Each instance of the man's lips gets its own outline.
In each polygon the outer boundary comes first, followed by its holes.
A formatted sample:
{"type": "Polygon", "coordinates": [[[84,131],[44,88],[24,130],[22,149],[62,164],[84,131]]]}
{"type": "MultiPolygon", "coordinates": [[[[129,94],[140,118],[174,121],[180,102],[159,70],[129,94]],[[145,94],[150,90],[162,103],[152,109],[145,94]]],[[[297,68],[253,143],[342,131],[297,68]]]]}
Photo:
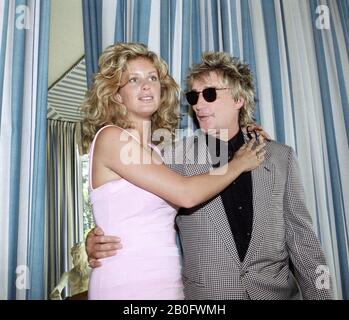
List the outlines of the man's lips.
{"type": "Polygon", "coordinates": [[[200,120],[205,120],[213,116],[214,115],[197,115],[197,118],[200,120]]]}

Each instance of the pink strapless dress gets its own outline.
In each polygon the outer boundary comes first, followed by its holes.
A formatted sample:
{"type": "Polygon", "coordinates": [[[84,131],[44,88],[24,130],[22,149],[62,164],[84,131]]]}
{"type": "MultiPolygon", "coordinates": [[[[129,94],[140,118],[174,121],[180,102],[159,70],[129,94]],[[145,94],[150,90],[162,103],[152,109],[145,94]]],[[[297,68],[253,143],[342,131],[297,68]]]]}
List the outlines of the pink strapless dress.
{"type": "MultiPolygon", "coordinates": [[[[95,223],[103,229],[105,234],[119,236],[122,240],[123,247],[115,256],[103,259],[101,267],[93,269],[91,273],[88,294],[89,299],[118,299],[137,300],[184,299],[181,272],[180,253],[176,243],[176,232],[174,226],[174,220],[177,210],[161,198],[130,183],[126,180],[122,179],[109,182],[95,189],[90,186],[90,197],[93,208],[95,223]]],[[[94,143],[98,135],[98,132],[91,146],[90,159],[90,182],[94,143]]]]}

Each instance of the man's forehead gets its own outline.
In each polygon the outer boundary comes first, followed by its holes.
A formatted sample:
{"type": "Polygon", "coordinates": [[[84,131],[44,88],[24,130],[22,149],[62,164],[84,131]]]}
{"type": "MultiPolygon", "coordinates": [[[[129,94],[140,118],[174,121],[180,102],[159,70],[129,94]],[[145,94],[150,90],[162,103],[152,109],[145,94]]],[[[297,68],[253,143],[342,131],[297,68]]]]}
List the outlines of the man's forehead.
{"type": "Polygon", "coordinates": [[[199,76],[193,80],[193,87],[200,86],[208,86],[220,84],[222,81],[222,79],[221,75],[216,72],[212,71],[208,72],[210,73],[206,73],[199,76]]]}

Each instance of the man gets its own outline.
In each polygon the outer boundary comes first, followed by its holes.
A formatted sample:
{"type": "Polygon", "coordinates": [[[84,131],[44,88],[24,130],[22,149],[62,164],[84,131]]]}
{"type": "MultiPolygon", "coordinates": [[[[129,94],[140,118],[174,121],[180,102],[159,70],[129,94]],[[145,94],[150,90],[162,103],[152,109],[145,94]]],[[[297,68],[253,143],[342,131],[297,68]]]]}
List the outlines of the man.
{"type": "MultiPolygon", "coordinates": [[[[244,173],[226,189],[213,199],[197,207],[179,211],[176,219],[183,253],[183,276],[185,299],[297,299],[301,296],[305,299],[331,299],[330,280],[320,281],[321,271],[326,270],[326,261],[319,242],[311,226],[311,218],[305,204],[305,200],[295,153],[290,147],[273,142],[267,142],[265,162],[252,172],[244,173]]],[[[222,52],[204,53],[201,62],[190,69],[187,79],[187,100],[194,110],[201,130],[198,134],[184,139],[173,148],[166,149],[165,158],[170,167],[183,175],[191,175],[200,174],[224,163],[216,146],[227,144],[229,160],[239,148],[248,138],[248,134],[240,128],[252,122],[252,116],[255,108],[253,78],[248,66],[222,52]],[[205,163],[199,160],[206,159],[205,163]]],[[[100,236],[93,237],[91,233],[87,240],[87,250],[90,257],[101,257],[113,254],[119,245],[119,239],[100,236]],[[113,239],[114,244],[103,243],[113,239]]],[[[98,262],[92,261],[91,266],[98,266],[98,262]]],[[[94,233],[102,233],[99,228],[94,233]]]]}

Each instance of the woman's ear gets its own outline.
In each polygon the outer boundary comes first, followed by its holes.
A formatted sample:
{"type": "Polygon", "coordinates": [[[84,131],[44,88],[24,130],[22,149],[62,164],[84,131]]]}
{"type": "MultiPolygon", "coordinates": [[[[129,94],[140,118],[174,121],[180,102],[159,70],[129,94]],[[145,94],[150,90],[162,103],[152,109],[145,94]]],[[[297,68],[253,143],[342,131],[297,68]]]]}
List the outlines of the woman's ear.
{"type": "Polygon", "coordinates": [[[122,96],[118,93],[115,94],[115,99],[120,103],[124,102],[122,100],[122,96]]]}

